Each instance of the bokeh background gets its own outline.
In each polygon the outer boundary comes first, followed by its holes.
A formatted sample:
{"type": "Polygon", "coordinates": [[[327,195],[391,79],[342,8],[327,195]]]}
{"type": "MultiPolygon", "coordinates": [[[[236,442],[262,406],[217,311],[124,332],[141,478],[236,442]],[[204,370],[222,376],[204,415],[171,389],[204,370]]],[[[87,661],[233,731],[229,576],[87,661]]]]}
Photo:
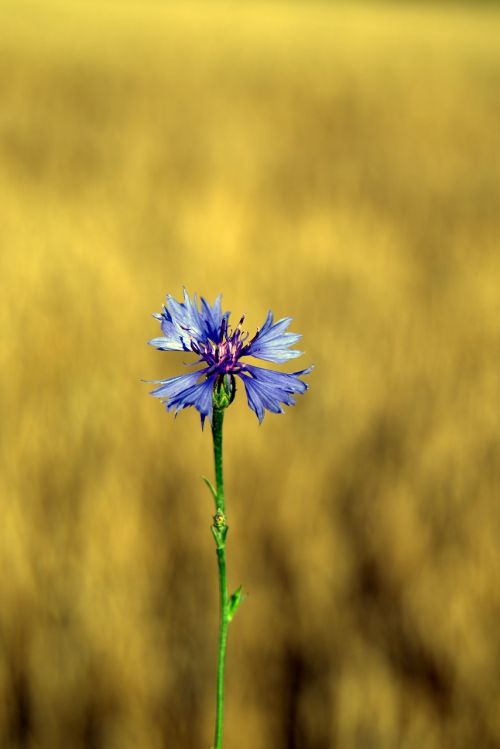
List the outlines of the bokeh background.
{"type": "Polygon", "coordinates": [[[174,420],[141,382],[182,372],[184,357],[156,352],[144,343],[159,332],[154,318],[168,291],[179,298],[183,285],[212,299],[222,290],[225,306],[253,332],[270,308],[303,335],[303,366],[315,363],[308,393],[283,416],[267,415],[260,428],[240,391],[225,420],[227,501],[229,505],[229,586],[244,584],[248,597],[231,626],[227,676],[226,745],[240,749],[486,749],[500,746],[499,284],[500,12],[494,3],[201,3],[2,0],[0,15],[0,270],[2,285],[0,477],[0,746],[4,749],[208,749],[212,738],[217,627],[217,581],[209,495],[199,476],[213,474],[210,432],[202,433],[196,413],[186,411],[174,420]]]}

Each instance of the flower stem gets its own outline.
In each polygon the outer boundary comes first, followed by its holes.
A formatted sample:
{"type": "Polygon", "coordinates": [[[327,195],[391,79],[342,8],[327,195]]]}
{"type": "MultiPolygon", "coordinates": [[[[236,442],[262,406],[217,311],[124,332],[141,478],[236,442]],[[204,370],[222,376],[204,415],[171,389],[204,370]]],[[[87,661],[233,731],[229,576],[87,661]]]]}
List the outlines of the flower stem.
{"type": "Polygon", "coordinates": [[[215,498],[216,508],[212,530],[216,544],[218,566],[220,607],[218,664],[217,669],[216,709],[214,749],[222,749],[224,704],[224,674],[228,629],[230,618],[226,571],[226,562],[225,543],[228,527],[226,523],[223,475],[222,440],[224,409],[213,408],[212,428],[216,482],[216,494],[215,498]]]}
{"type": "Polygon", "coordinates": [[[224,408],[213,408],[212,430],[214,451],[214,455],[216,482],[217,496],[216,509],[224,513],[225,509],[224,487],[223,476],[223,457],[222,452],[224,408]]]}

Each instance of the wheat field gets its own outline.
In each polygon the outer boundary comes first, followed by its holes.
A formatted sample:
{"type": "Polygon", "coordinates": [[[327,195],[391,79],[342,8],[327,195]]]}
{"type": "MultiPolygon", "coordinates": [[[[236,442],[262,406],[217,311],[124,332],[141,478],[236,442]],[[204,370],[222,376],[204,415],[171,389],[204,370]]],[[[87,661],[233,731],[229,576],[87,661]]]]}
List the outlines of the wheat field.
{"type": "Polygon", "coordinates": [[[217,587],[210,498],[199,476],[213,474],[210,436],[190,409],[174,420],[141,382],[182,372],[183,355],[159,353],[144,343],[159,333],[154,318],[167,292],[179,297],[183,286],[212,300],[222,291],[225,305],[254,332],[269,310],[295,318],[290,329],[303,333],[301,366],[315,365],[308,393],[282,417],[268,414],[260,428],[240,391],[226,416],[225,449],[230,587],[242,583],[249,595],[230,628],[225,745],[229,749],[484,749],[500,747],[500,486],[499,477],[500,229],[500,10],[490,5],[374,3],[194,3],[3,0],[0,9],[0,274],[2,282],[0,489],[0,747],[7,749],[208,749],[212,737],[217,627],[217,587]]]}

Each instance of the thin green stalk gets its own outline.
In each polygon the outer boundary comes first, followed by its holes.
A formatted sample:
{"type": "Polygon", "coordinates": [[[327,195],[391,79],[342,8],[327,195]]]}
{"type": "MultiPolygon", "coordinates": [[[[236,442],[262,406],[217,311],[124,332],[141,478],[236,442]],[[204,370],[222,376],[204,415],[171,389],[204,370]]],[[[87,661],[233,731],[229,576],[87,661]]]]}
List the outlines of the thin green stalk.
{"type": "Polygon", "coordinates": [[[225,548],[218,548],[217,551],[219,574],[220,600],[220,619],[219,650],[217,672],[217,696],[216,713],[215,736],[215,749],[222,749],[224,710],[224,681],[225,659],[227,644],[227,640],[229,621],[227,615],[227,604],[228,600],[226,574],[225,548]]]}
{"type": "Polygon", "coordinates": [[[217,494],[216,509],[224,514],[225,508],[223,473],[223,457],[222,453],[223,441],[223,430],[224,408],[213,408],[212,428],[216,483],[216,492],[217,494]]]}
{"type": "Polygon", "coordinates": [[[216,482],[216,493],[215,497],[216,509],[212,530],[216,543],[216,549],[218,565],[220,607],[219,651],[218,655],[216,701],[215,743],[213,749],[222,749],[224,708],[224,674],[228,629],[230,617],[226,570],[225,540],[228,528],[226,523],[223,476],[222,440],[224,409],[214,408],[212,426],[216,482]]]}

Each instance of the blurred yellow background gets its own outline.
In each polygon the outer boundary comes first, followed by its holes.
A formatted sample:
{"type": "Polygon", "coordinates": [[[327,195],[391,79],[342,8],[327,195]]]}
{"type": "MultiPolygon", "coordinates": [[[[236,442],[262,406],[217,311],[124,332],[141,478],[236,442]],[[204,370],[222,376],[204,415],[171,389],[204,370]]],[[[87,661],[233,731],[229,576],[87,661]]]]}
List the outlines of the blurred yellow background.
{"type": "Polygon", "coordinates": [[[180,374],[184,357],[160,353],[144,344],[159,332],[151,313],[160,310],[167,292],[180,296],[183,285],[211,299],[222,290],[225,306],[253,332],[270,307],[277,316],[293,315],[292,331],[303,332],[303,366],[315,363],[309,390],[285,416],[267,415],[261,428],[240,391],[225,420],[230,588],[242,582],[249,595],[231,626],[227,678],[227,749],[481,749],[500,746],[499,282],[500,10],[490,5],[98,2],[3,0],[0,10],[0,231],[1,317],[0,746],[4,749],[209,749],[213,727],[217,618],[217,585],[210,498],[199,476],[213,473],[210,435],[191,408],[174,420],[140,381],[180,374]]]}

